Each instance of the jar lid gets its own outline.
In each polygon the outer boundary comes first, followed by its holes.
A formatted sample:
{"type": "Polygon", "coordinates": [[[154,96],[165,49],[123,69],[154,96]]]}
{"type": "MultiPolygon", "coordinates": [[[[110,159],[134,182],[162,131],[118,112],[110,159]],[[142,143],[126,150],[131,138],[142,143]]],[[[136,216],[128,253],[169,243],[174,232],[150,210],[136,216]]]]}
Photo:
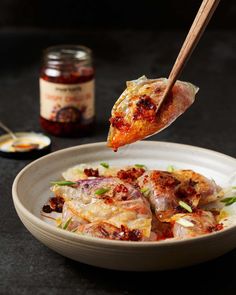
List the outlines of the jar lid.
{"type": "Polygon", "coordinates": [[[0,156],[9,158],[20,159],[30,159],[37,158],[46,154],[51,151],[51,142],[50,138],[40,133],[28,132],[17,132],[13,134],[18,138],[14,139],[8,134],[0,136],[0,156]]]}
{"type": "Polygon", "coordinates": [[[92,52],[88,47],[81,45],[68,45],[64,44],[66,45],[57,45],[49,47],[44,50],[44,56],[47,60],[52,61],[64,61],[64,62],[72,60],[82,61],[86,61],[91,60],[92,52]]]}

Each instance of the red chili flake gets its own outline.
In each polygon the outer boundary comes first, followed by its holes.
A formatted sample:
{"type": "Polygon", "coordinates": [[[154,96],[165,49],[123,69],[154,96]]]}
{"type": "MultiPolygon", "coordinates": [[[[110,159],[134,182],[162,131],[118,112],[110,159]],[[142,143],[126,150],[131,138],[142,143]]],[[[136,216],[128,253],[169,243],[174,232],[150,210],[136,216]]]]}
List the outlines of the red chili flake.
{"type": "Polygon", "coordinates": [[[129,199],[129,197],[128,190],[126,186],[122,184],[119,184],[114,188],[113,193],[113,197],[120,200],[125,201],[129,199]]]}
{"type": "Polygon", "coordinates": [[[99,173],[98,169],[86,168],[84,170],[85,175],[89,177],[99,177],[99,173]]]}
{"type": "Polygon", "coordinates": [[[152,101],[152,100],[149,96],[145,95],[141,95],[139,100],[136,104],[137,107],[140,107],[146,110],[156,110],[156,106],[152,101]]]}
{"type": "Polygon", "coordinates": [[[141,231],[137,229],[129,230],[126,226],[122,225],[121,224],[121,229],[119,235],[120,240],[133,241],[140,241],[142,239],[142,235],[141,231]]]}
{"type": "Polygon", "coordinates": [[[149,182],[149,176],[147,175],[145,175],[143,179],[143,184],[145,184],[149,182]]]}
{"type": "Polygon", "coordinates": [[[215,231],[218,231],[223,229],[223,224],[221,223],[217,224],[215,227],[215,231]]]}
{"type": "Polygon", "coordinates": [[[137,229],[129,230],[126,226],[122,225],[121,226],[120,228],[114,226],[110,224],[103,223],[98,225],[94,228],[95,231],[99,231],[104,238],[116,240],[129,241],[139,241],[142,239],[142,235],[141,231],[137,229]]]}
{"type": "Polygon", "coordinates": [[[64,203],[64,199],[61,197],[52,197],[49,201],[50,206],[51,210],[51,211],[55,211],[56,212],[61,213],[63,208],[64,203]]]}
{"type": "Polygon", "coordinates": [[[116,128],[121,131],[127,132],[130,128],[130,124],[126,122],[125,121],[125,120],[123,116],[114,116],[116,117],[111,117],[109,121],[110,121],[111,125],[115,128],[116,128]]]}
{"type": "Polygon", "coordinates": [[[156,109],[157,109],[156,105],[149,96],[145,95],[141,95],[136,105],[136,109],[134,113],[133,119],[135,120],[139,120],[139,119],[143,120],[147,120],[151,122],[154,122],[156,119],[156,109]]]}
{"type": "Polygon", "coordinates": [[[123,184],[119,184],[115,187],[114,191],[120,193],[120,192],[127,193],[128,191],[128,190],[123,184]]]}
{"type": "Polygon", "coordinates": [[[42,209],[43,212],[47,213],[51,213],[53,211],[50,206],[51,205],[44,205],[42,209]]]}
{"type": "Polygon", "coordinates": [[[181,199],[187,198],[192,196],[196,194],[196,190],[191,186],[187,184],[183,184],[179,186],[175,194],[177,195],[175,196],[181,199]]]}
{"type": "Polygon", "coordinates": [[[178,180],[169,173],[160,171],[154,171],[151,175],[151,180],[155,182],[154,183],[164,188],[174,188],[181,183],[180,182],[179,180],[178,180]]]}
{"type": "Polygon", "coordinates": [[[142,168],[131,168],[127,170],[121,170],[117,172],[117,177],[122,180],[126,182],[131,183],[137,180],[137,178],[141,176],[146,171],[142,168]]]}
{"type": "Polygon", "coordinates": [[[129,231],[129,234],[128,239],[131,241],[138,241],[142,239],[142,235],[141,231],[137,229],[132,229],[134,230],[129,231]]]}
{"type": "Polygon", "coordinates": [[[111,197],[107,195],[101,195],[100,198],[103,199],[106,204],[112,204],[113,203],[113,199],[111,197]]]}
{"type": "Polygon", "coordinates": [[[218,231],[223,229],[223,224],[221,223],[219,223],[214,226],[209,226],[207,230],[209,230],[207,231],[211,233],[212,232],[218,231]]]}

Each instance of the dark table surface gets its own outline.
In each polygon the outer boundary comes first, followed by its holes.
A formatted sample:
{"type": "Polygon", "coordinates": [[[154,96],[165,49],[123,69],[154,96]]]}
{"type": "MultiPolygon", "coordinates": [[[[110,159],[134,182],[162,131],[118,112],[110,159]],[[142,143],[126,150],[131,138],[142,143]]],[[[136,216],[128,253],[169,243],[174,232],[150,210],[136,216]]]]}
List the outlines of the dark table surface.
{"type": "MultiPolygon", "coordinates": [[[[184,33],[180,32],[115,31],[107,32],[102,31],[74,32],[48,32],[32,30],[19,31],[13,30],[0,31],[0,52],[0,119],[16,131],[32,130],[40,131],[38,120],[39,107],[38,74],[42,49],[50,45],[64,43],[75,43],[84,44],[94,49],[96,66],[96,79],[97,129],[93,136],[76,139],[52,138],[54,151],[63,148],[81,144],[105,140],[107,133],[109,113],[113,103],[124,87],[126,81],[145,74],[149,77],[158,77],[167,75],[183,41],[184,33]]],[[[236,250],[213,261],[188,268],[172,271],[145,273],[127,273],[100,269],[75,262],[56,254],[36,240],[23,226],[15,212],[11,195],[11,186],[16,175],[29,161],[6,159],[0,158],[0,294],[173,294],[236,294],[236,250]]],[[[193,82],[201,88],[196,101],[191,109],[166,130],[150,139],[190,144],[212,149],[236,157],[236,98],[234,89],[236,85],[236,44],[235,31],[212,31],[206,33],[187,66],[181,78],[193,82]]]]}

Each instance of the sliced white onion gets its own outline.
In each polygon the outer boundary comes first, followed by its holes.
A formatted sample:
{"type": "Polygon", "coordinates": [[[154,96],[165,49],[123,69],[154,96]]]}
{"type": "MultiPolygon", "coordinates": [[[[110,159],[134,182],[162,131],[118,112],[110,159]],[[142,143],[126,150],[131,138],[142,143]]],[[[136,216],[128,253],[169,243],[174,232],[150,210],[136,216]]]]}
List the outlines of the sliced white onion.
{"type": "Polygon", "coordinates": [[[179,219],[175,222],[185,227],[192,227],[195,225],[193,223],[183,218],[181,218],[179,219]]]}

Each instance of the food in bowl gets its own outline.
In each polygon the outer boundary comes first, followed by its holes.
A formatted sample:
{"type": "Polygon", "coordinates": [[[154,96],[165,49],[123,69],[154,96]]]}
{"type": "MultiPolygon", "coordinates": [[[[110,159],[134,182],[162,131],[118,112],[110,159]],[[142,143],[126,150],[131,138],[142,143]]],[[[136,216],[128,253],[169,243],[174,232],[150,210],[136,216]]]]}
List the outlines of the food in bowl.
{"type": "Polygon", "coordinates": [[[107,145],[115,150],[122,146],[143,139],[160,131],[167,127],[172,123],[191,106],[194,101],[198,88],[192,84],[187,82],[179,81],[176,82],[167,98],[159,109],[159,105],[164,91],[167,84],[167,79],[163,78],[157,79],[148,79],[144,76],[139,78],[139,79],[127,82],[127,87],[116,102],[113,107],[110,120],[110,128],[108,136],[107,145]]]}
{"type": "Polygon", "coordinates": [[[169,239],[182,239],[195,237],[221,230],[229,224],[231,212],[227,212],[227,205],[234,205],[236,198],[232,197],[232,190],[226,192],[212,180],[192,170],[180,170],[170,166],[167,171],[155,170],[149,170],[145,165],[139,164],[123,167],[112,167],[107,163],[103,162],[97,165],[87,164],[80,164],[68,169],[62,173],[63,180],[53,182],[51,189],[53,195],[43,207],[41,214],[43,219],[62,229],[81,235],[113,240],[130,241],[159,241],[169,239]]]}

